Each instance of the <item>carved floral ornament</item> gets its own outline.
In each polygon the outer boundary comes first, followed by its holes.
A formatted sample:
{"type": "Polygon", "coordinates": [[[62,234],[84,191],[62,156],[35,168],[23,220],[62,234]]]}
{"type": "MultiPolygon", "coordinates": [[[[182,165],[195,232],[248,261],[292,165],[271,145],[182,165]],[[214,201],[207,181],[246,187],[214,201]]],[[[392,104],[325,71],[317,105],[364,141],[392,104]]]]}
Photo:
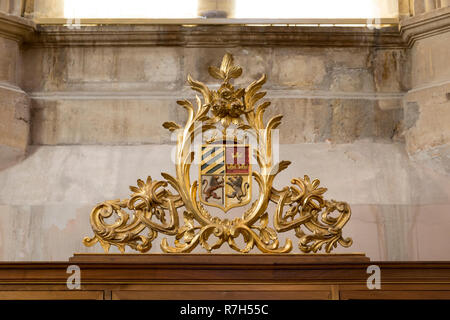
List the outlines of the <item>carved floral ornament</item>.
{"type": "Polygon", "coordinates": [[[245,254],[255,247],[265,253],[286,253],[292,251],[292,242],[289,238],[281,245],[278,239],[278,233],[294,230],[300,251],[306,253],[324,250],[328,253],[339,244],[345,247],[351,246],[352,239],[342,237],[342,229],[350,218],[351,210],[347,203],[324,199],[323,195],[327,189],[319,186],[319,180],[312,180],[307,176],[291,179],[292,185],[278,190],[271,186],[277,174],[289,166],[290,161],[274,162],[272,152],[272,131],[280,125],[282,116],[277,114],[264,124],[263,115],[270,102],[258,102],[266,93],[259,91],[266,80],[265,74],[246,88],[236,89],[229,81],[242,75],[242,68],[233,64],[233,56],[227,53],[224,57],[220,68],[208,67],[209,75],[222,81],[217,91],[211,90],[204,84],[187,77],[191,88],[202,95],[203,100],[197,96],[197,107],[187,100],[176,102],[188,111],[188,119],[184,127],[172,122],[167,122],[162,125],[176,134],[175,177],[167,173],[161,173],[164,180],[158,181],[148,177],[146,181],[138,180],[137,187],[131,186],[132,195],[129,199],[104,201],[92,210],[90,220],[94,234],[92,238],[86,237],[83,241],[87,247],[99,242],[107,253],[111,245],[116,246],[123,253],[126,245],[140,252],[148,252],[159,232],[174,237],[174,245],[170,245],[167,238],[163,238],[160,245],[163,252],[170,253],[190,252],[199,244],[209,252],[227,243],[232,249],[245,254]],[[233,208],[240,208],[243,212],[242,216],[233,219],[221,218],[210,213],[212,207],[219,208],[225,212],[233,208]],[[256,143],[252,145],[234,135],[229,139],[229,129],[238,130],[252,136],[256,143]],[[191,182],[190,170],[196,155],[199,159],[199,180],[191,182]],[[203,137],[208,133],[215,132],[210,139],[193,151],[192,142],[199,135],[203,137]],[[273,227],[269,226],[268,206],[271,202],[276,206],[272,217],[273,227]],[[252,198],[252,181],[258,186],[257,196],[252,198]],[[252,153],[256,161],[256,166],[251,165],[252,153]],[[243,244],[238,244],[240,236],[243,244]]]}

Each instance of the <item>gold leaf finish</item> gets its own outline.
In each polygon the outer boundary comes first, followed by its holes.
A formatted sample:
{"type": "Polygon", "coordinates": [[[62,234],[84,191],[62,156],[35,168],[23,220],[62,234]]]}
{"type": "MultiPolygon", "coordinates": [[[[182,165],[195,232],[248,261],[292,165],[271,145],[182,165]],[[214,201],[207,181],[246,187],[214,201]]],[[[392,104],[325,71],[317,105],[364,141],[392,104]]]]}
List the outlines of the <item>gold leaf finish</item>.
{"type": "MultiPolygon", "coordinates": [[[[264,253],[286,253],[292,251],[292,242],[289,238],[283,245],[278,241],[278,233],[293,230],[299,239],[298,248],[306,253],[324,250],[328,253],[339,244],[344,247],[351,247],[352,239],[342,237],[342,229],[351,216],[350,206],[346,202],[326,201],[323,196],[327,189],[319,186],[319,180],[312,180],[307,176],[290,180],[292,185],[277,191],[272,185],[276,175],[290,165],[290,160],[274,163],[272,153],[272,131],[281,124],[282,115],[274,116],[265,124],[262,117],[270,102],[259,102],[267,93],[259,91],[266,80],[265,74],[244,89],[234,87],[229,81],[242,75],[242,68],[235,65],[232,55],[227,52],[219,67],[208,67],[209,75],[223,81],[217,91],[211,90],[203,83],[195,80],[188,76],[187,80],[193,90],[201,94],[196,100],[196,107],[188,100],[176,101],[188,112],[188,119],[184,127],[174,122],[164,122],[163,127],[175,133],[177,137],[175,164],[175,176],[162,172],[163,181],[152,180],[149,176],[146,181],[138,180],[136,186],[129,187],[133,193],[129,199],[104,201],[92,210],[90,220],[94,236],[83,240],[87,247],[99,242],[106,253],[112,244],[124,253],[126,245],[139,252],[147,252],[159,233],[174,237],[172,246],[166,237],[159,244],[164,253],[189,253],[199,245],[209,252],[228,244],[230,248],[242,253],[250,252],[255,246],[264,253]],[[248,170],[245,179],[238,178],[243,173],[239,173],[226,183],[238,188],[229,182],[253,180],[258,188],[258,196],[251,201],[242,201],[244,192],[228,194],[227,198],[239,194],[234,206],[243,206],[247,203],[251,203],[241,216],[232,220],[213,216],[206,207],[215,205],[199,199],[203,181],[191,181],[190,172],[195,153],[192,149],[192,143],[197,135],[219,130],[222,136],[217,137],[217,131],[206,143],[214,149],[215,143],[225,141],[228,137],[226,132],[231,126],[253,136],[256,142],[251,151],[256,159],[258,170],[248,170]],[[269,227],[269,214],[267,210],[270,202],[274,203],[276,208],[273,217],[273,227],[269,227]],[[236,239],[241,237],[244,245],[237,244],[236,239]]],[[[215,184],[215,190],[227,187],[224,179],[220,185],[215,184]]],[[[221,198],[218,194],[211,191],[208,197],[221,198]]],[[[226,151],[226,144],[216,148],[226,151]]],[[[242,157],[242,153],[236,152],[233,157],[242,157]]]]}

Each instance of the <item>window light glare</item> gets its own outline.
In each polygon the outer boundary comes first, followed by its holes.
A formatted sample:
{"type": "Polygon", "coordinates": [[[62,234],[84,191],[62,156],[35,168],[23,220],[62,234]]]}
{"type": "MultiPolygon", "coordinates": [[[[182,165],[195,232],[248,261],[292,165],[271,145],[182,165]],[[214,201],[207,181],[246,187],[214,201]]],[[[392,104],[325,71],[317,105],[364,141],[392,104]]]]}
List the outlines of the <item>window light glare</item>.
{"type": "MultiPolygon", "coordinates": [[[[234,18],[239,19],[297,19],[312,18],[349,19],[362,18],[366,19],[383,18],[396,18],[398,14],[398,0],[275,0],[235,0],[234,18]]],[[[198,0],[81,0],[64,0],[64,18],[107,18],[155,18],[182,19],[197,18],[198,0]]]]}
{"type": "Polygon", "coordinates": [[[197,0],[161,0],[157,1],[153,0],[94,0],[64,0],[64,14],[65,18],[197,18],[197,0]]]}
{"type": "Polygon", "coordinates": [[[394,0],[299,0],[236,0],[235,13],[235,18],[271,18],[275,19],[314,18],[388,18],[394,18],[398,16],[398,1],[394,0]]]}

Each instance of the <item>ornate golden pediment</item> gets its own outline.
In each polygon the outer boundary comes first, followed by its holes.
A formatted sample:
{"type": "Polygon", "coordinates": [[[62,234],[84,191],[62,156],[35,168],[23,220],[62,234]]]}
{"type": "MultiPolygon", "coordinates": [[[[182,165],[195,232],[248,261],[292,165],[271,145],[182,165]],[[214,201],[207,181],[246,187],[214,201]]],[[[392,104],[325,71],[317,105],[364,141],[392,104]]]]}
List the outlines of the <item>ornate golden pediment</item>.
{"type": "Polygon", "coordinates": [[[299,240],[298,246],[303,253],[316,252],[323,249],[328,253],[339,244],[348,248],[352,243],[352,238],[343,238],[342,229],[350,217],[351,211],[348,203],[325,200],[323,196],[327,189],[319,186],[319,180],[312,180],[307,176],[291,179],[292,185],[278,190],[273,187],[273,182],[277,174],[289,166],[290,161],[275,162],[273,155],[272,133],[281,123],[282,115],[274,116],[265,125],[263,115],[270,102],[259,102],[266,94],[259,91],[266,80],[265,74],[246,88],[235,88],[230,81],[242,75],[242,68],[233,64],[233,56],[227,53],[224,57],[220,67],[208,67],[211,76],[222,81],[217,91],[209,89],[204,83],[195,81],[188,75],[188,82],[192,89],[200,93],[203,99],[196,97],[196,108],[188,99],[176,102],[188,111],[188,119],[184,127],[170,121],[162,125],[176,135],[175,177],[167,173],[162,173],[163,181],[158,181],[148,177],[146,181],[138,180],[137,187],[131,186],[132,195],[129,199],[104,201],[92,210],[90,220],[94,234],[92,238],[86,237],[83,241],[87,247],[99,242],[107,253],[111,245],[118,247],[121,252],[128,246],[141,252],[147,252],[159,233],[175,237],[173,247],[165,237],[161,243],[161,249],[168,253],[190,252],[199,244],[209,252],[227,243],[235,251],[247,253],[255,246],[264,253],[286,253],[292,251],[292,242],[289,238],[282,246],[278,239],[278,233],[294,230],[299,240]],[[226,212],[231,209],[244,211],[241,216],[233,219],[222,218],[209,212],[215,207],[226,212]],[[193,164],[198,165],[199,180],[191,182],[190,170],[193,164]],[[268,205],[272,202],[276,206],[272,215],[273,228],[269,226],[268,205]],[[239,245],[236,240],[242,235],[243,245],[239,245]],[[198,146],[194,143],[199,136],[201,142],[198,146]],[[255,165],[251,164],[252,154],[256,160],[255,165]],[[258,190],[254,198],[252,193],[256,186],[258,190]],[[112,218],[117,219],[111,223],[105,221],[112,218]]]}

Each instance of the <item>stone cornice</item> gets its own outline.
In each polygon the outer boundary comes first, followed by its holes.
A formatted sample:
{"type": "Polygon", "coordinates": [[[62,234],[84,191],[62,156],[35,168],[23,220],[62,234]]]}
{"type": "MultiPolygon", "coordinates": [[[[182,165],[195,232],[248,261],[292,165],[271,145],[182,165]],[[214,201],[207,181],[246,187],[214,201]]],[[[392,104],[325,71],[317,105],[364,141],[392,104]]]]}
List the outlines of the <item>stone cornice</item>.
{"type": "Polygon", "coordinates": [[[31,20],[11,15],[0,12],[0,36],[6,38],[19,42],[26,41],[34,33],[35,29],[35,24],[31,20]]]}
{"type": "Polygon", "coordinates": [[[432,11],[409,18],[402,20],[399,26],[402,37],[409,47],[413,46],[417,40],[433,36],[441,33],[450,31],[450,6],[445,8],[437,9],[432,11]]]}
{"type": "Polygon", "coordinates": [[[317,27],[295,26],[255,26],[233,25],[198,25],[194,26],[172,25],[112,25],[82,26],[78,29],[64,26],[40,25],[36,34],[28,43],[33,46],[113,46],[117,45],[148,46],[216,47],[251,46],[287,46],[291,47],[310,46],[333,47],[367,47],[390,48],[402,48],[406,46],[401,37],[397,27],[390,27],[372,30],[359,27],[317,27]]]}
{"type": "MultiPolygon", "coordinates": [[[[146,90],[138,91],[132,91],[128,90],[124,91],[117,90],[109,91],[73,91],[29,92],[32,99],[48,99],[52,100],[59,99],[69,100],[124,99],[143,99],[147,100],[154,99],[159,100],[190,99],[195,99],[195,93],[192,93],[190,87],[186,87],[182,90],[178,91],[157,91],[153,90],[150,92],[146,90]]],[[[371,100],[392,100],[403,99],[404,92],[344,92],[340,91],[332,92],[325,90],[307,90],[285,89],[270,89],[269,85],[265,90],[267,93],[266,97],[270,99],[344,99],[371,100]]],[[[3,86],[0,81],[0,88],[3,86]]]]}

